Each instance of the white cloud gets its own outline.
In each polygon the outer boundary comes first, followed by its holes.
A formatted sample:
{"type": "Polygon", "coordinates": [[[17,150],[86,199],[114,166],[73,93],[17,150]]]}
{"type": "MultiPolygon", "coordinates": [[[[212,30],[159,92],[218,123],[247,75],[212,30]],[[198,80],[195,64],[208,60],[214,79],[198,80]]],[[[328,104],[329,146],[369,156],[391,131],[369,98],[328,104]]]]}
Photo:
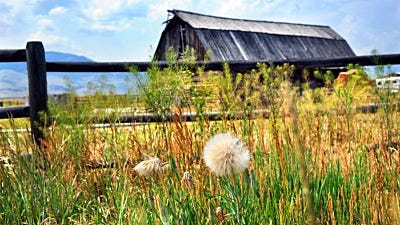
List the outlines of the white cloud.
{"type": "Polygon", "coordinates": [[[243,17],[246,12],[248,12],[248,10],[249,4],[244,0],[227,0],[225,1],[221,1],[215,2],[215,6],[214,9],[213,14],[220,16],[229,17],[243,17]]]}
{"type": "Polygon", "coordinates": [[[57,30],[54,24],[54,21],[50,19],[47,17],[42,17],[37,20],[36,25],[36,29],[31,33],[27,36],[27,41],[41,41],[49,45],[59,44],[59,43],[64,41],[68,39],[67,38],[57,33],[57,30]]]}
{"type": "Polygon", "coordinates": [[[92,0],[87,2],[86,6],[82,9],[82,11],[86,17],[94,20],[98,20],[108,16],[109,15],[116,12],[117,11],[121,8],[121,0],[115,0],[110,3],[110,1],[106,0],[92,0]]]}
{"type": "Polygon", "coordinates": [[[52,16],[65,14],[67,11],[67,9],[61,6],[53,8],[49,11],[49,15],[52,16]]]}
{"type": "Polygon", "coordinates": [[[103,31],[120,31],[128,29],[132,26],[130,22],[122,20],[119,21],[106,23],[96,22],[92,23],[90,27],[92,30],[103,31]]]}
{"type": "Polygon", "coordinates": [[[31,34],[27,39],[27,41],[40,41],[47,45],[61,44],[61,42],[63,42],[67,41],[67,38],[58,35],[52,34],[47,33],[43,31],[38,31],[36,32],[31,34]]]}
{"type": "Polygon", "coordinates": [[[218,1],[218,2],[206,0],[203,5],[213,5],[213,8],[207,7],[208,11],[206,14],[211,14],[211,15],[227,17],[232,18],[247,19],[266,20],[271,20],[271,15],[278,14],[282,17],[284,17],[288,14],[288,10],[293,11],[292,8],[296,6],[293,2],[289,2],[285,0],[257,0],[253,1],[245,0],[234,0],[218,1]]]}
{"type": "Polygon", "coordinates": [[[34,11],[36,6],[37,1],[17,0],[13,1],[7,0],[9,1],[0,0],[0,25],[2,32],[0,39],[0,49],[16,48],[20,48],[25,46],[25,42],[28,35],[33,32],[37,28],[37,24],[38,18],[34,15],[34,11]]]}
{"type": "Polygon", "coordinates": [[[2,5],[3,4],[10,8],[9,13],[12,14],[16,14],[19,12],[24,11],[24,9],[29,8],[37,2],[38,1],[31,1],[29,2],[25,0],[15,0],[13,1],[2,1],[2,5]]]}
{"type": "Polygon", "coordinates": [[[27,19],[32,15],[32,11],[37,1],[32,1],[28,2],[27,0],[16,0],[12,1],[1,1],[0,3],[2,3],[5,7],[5,9],[1,9],[1,11],[0,22],[4,23],[7,25],[13,25],[15,22],[16,18],[17,18],[22,15],[24,15],[25,16],[21,19],[27,19]]]}
{"type": "Polygon", "coordinates": [[[84,1],[82,8],[82,12],[88,19],[95,20],[102,20],[107,19],[107,18],[116,14],[119,14],[125,10],[135,6],[136,4],[142,2],[146,2],[143,0],[115,0],[111,2],[108,0],[87,0],[89,1],[84,1]]]}
{"type": "Polygon", "coordinates": [[[155,3],[150,3],[149,6],[149,13],[148,15],[149,19],[155,20],[159,19],[166,18],[167,14],[167,10],[178,9],[184,9],[190,6],[192,2],[191,0],[166,0],[162,1],[155,1],[155,3]]]}
{"type": "Polygon", "coordinates": [[[111,3],[109,0],[91,0],[80,3],[80,10],[84,17],[80,18],[80,20],[85,27],[91,30],[100,31],[120,31],[128,29],[132,27],[135,19],[132,19],[132,15],[136,16],[136,14],[141,11],[136,8],[141,6],[136,3],[140,3],[144,0],[116,0],[111,3]]]}
{"type": "Polygon", "coordinates": [[[52,27],[53,25],[53,21],[51,19],[45,18],[40,19],[38,21],[38,25],[40,30],[45,29],[49,27],[52,27]]]}

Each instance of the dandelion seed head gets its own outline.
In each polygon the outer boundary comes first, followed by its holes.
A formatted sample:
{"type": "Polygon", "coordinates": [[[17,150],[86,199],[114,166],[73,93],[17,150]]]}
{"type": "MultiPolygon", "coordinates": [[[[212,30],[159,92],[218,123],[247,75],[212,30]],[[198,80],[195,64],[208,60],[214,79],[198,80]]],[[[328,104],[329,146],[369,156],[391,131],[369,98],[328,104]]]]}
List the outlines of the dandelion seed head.
{"type": "Polygon", "coordinates": [[[192,180],[192,176],[189,172],[185,171],[187,172],[184,172],[183,177],[184,180],[192,180]]]}
{"type": "Polygon", "coordinates": [[[141,176],[150,176],[154,174],[155,173],[162,172],[169,167],[168,164],[164,164],[160,159],[156,157],[151,157],[153,158],[150,158],[141,162],[134,167],[134,170],[141,176]]]}
{"type": "Polygon", "coordinates": [[[210,169],[213,172],[218,176],[229,175],[233,173],[237,173],[241,172],[247,168],[249,164],[250,160],[250,154],[248,150],[240,140],[236,137],[229,133],[225,133],[221,134],[218,134],[212,137],[206,144],[204,148],[204,157],[205,163],[210,169]]]}
{"type": "Polygon", "coordinates": [[[193,180],[192,176],[189,172],[185,171],[187,172],[184,172],[182,179],[182,185],[187,187],[188,188],[192,188],[193,184],[193,180]]]}

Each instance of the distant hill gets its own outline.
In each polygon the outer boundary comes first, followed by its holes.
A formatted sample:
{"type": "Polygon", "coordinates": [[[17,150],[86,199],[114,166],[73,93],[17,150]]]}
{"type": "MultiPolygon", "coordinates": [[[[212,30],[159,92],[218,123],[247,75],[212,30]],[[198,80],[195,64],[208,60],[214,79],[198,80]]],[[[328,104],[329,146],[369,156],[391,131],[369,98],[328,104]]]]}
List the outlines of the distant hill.
{"type": "Polygon", "coordinates": [[[94,61],[84,56],[81,56],[68,53],[64,53],[58,52],[50,51],[45,53],[46,61],[53,62],[64,62],[62,61],[69,62],[92,62],[94,61]]]}
{"type": "MultiPolygon", "coordinates": [[[[87,88],[88,81],[95,84],[98,83],[102,76],[105,75],[108,81],[107,84],[110,86],[115,86],[115,91],[118,93],[126,93],[128,86],[132,86],[134,84],[126,84],[125,78],[130,73],[79,73],[47,72],[48,92],[50,94],[57,94],[65,92],[67,90],[64,77],[67,77],[71,81],[76,92],[81,95],[88,93],[90,92],[87,88]]],[[[0,98],[4,98],[23,97],[27,95],[28,91],[28,84],[26,62],[16,62],[14,63],[0,63],[0,98]]],[[[92,62],[94,61],[86,57],[68,53],[50,51],[45,53],[46,61],[51,62],[92,62]]]]}
{"type": "MultiPolygon", "coordinates": [[[[50,51],[45,53],[45,55],[46,61],[51,62],[63,62],[61,61],[70,62],[92,62],[94,61],[86,57],[67,53],[63,53],[59,52],[50,51]]],[[[26,73],[27,70],[25,62],[16,62],[14,63],[0,63],[0,70],[12,70],[16,72],[22,73],[26,73]]]]}

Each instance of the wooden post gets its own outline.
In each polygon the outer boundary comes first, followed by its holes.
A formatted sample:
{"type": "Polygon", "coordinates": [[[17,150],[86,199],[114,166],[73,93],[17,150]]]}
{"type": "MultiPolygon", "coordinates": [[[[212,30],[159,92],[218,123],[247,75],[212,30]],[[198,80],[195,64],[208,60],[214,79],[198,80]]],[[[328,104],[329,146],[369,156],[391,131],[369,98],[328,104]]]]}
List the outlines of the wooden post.
{"type": "Polygon", "coordinates": [[[47,100],[48,102],[47,88],[46,65],[44,48],[41,42],[28,42],[26,46],[26,58],[28,75],[29,91],[30,116],[31,130],[31,134],[34,142],[41,148],[43,147],[44,135],[44,130],[47,126],[46,121],[49,118],[44,118],[48,115],[48,111],[47,100]]]}

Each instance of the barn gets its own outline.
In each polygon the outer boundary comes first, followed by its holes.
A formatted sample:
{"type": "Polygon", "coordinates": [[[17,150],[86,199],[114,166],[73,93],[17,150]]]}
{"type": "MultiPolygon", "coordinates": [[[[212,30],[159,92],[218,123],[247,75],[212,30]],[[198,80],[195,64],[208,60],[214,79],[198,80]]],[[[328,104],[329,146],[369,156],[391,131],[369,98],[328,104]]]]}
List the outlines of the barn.
{"type": "Polygon", "coordinates": [[[176,51],[180,53],[187,47],[194,49],[198,60],[204,60],[206,53],[210,61],[267,61],[284,60],[307,59],[322,59],[340,57],[355,56],[354,52],[344,38],[328,26],[264,21],[249,20],[226,18],[206,15],[190,12],[178,10],[169,10],[168,14],[174,16],[166,21],[166,26],[162,34],[155,53],[155,59],[161,61],[165,61],[167,51],[171,46],[176,51]]]}

